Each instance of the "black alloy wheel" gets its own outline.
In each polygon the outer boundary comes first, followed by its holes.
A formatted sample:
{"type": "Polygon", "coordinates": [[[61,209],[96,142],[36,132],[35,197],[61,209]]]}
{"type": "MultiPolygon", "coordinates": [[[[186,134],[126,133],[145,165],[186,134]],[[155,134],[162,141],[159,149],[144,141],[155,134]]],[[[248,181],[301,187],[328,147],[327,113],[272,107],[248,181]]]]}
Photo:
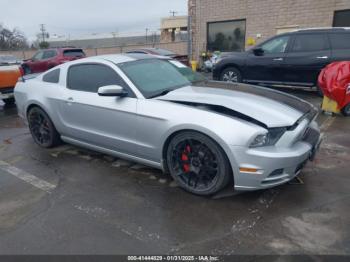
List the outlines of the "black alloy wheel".
{"type": "Polygon", "coordinates": [[[242,78],[241,74],[239,70],[233,67],[229,67],[229,68],[224,69],[220,76],[220,80],[222,81],[229,82],[238,83],[242,82],[242,78]]]}
{"type": "Polygon", "coordinates": [[[60,137],[48,115],[44,111],[38,107],[32,107],[28,113],[28,122],[30,131],[35,142],[42,147],[49,148],[58,145],[60,142],[60,137]]]}
{"type": "Polygon", "coordinates": [[[224,152],[218,144],[208,137],[200,133],[189,131],[178,134],[174,137],[170,143],[167,152],[167,162],[170,173],[180,186],[189,192],[200,195],[210,195],[215,193],[227,185],[232,174],[229,162],[224,152]]]}

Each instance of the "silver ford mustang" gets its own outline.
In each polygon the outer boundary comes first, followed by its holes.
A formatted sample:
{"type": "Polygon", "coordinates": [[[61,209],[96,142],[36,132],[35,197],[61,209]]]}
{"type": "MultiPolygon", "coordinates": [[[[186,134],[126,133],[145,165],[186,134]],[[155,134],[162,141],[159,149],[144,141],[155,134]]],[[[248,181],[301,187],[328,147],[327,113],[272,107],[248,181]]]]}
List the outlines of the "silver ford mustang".
{"type": "Polygon", "coordinates": [[[282,184],[294,178],[299,173],[306,161],[313,157],[321,141],[319,128],[314,120],[318,111],[310,104],[300,99],[283,93],[249,85],[208,81],[177,61],[166,58],[135,54],[110,55],[87,58],[63,64],[35,77],[23,79],[15,86],[15,94],[19,115],[27,121],[34,141],[41,146],[46,148],[55,146],[62,140],[68,143],[138,162],[169,172],[181,187],[190,192],[201,195],[212,195],[228,185],[237,190],[251,190],[264,189],[282,184]]]}

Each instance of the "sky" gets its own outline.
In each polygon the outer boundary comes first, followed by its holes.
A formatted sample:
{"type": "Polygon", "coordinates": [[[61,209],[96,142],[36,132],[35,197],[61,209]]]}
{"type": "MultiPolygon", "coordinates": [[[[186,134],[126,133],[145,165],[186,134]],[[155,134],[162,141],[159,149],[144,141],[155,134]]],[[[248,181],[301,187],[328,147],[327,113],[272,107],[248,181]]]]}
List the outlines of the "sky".
{"type": "Polygon", "coordinates": [[[187,0],[58,0],[0,0],[0,24],[11,29],[17,28],[24,33],[27,38],[31,41],[35,40],[37,35],[40,31],[40,24],[44,24],[47,31],[53,36],[54,34],[74,37],[75,36],[97,33],[108,33],[112,32],[125,33],[138,33],[145,32],[146,27],[153,31],[159,29],[160,25],[160,18],[172,15],[168,11],[177,11],[177,15],[187,15],[187,0]]]}

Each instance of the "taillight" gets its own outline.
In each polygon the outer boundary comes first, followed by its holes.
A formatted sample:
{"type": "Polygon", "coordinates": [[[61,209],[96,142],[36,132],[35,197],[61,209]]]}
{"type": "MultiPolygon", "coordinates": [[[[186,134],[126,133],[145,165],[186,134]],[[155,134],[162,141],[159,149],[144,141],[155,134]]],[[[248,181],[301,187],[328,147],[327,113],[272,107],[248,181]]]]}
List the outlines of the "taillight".
{"type": "Polygon", "coordinates": [[[22,66],[19,66],[19,71],[21,76],[24,76],[25,72],[24,74],[24,70],[22,66]]]}

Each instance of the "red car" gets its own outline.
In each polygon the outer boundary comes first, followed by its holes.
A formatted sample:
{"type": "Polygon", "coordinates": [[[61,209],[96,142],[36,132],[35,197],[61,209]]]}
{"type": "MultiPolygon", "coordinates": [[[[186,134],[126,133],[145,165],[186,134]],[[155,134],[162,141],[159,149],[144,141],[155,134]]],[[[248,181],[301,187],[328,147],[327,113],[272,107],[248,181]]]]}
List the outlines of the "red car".
{"type": "Polygon", "coordinates": [[[137,49],[125,52],[128,53],[137,53],[154,55],[165,56],[170,57],[181,62],[186,65],[189,65],[188,56],[186,55],[179,55],[171,51],[166,49],[156,48],[140,48],[142,49],[137,49]]]}
{"type": "Polygon", "coordinates": [[[40,50],[30,59],[24,61],[22,65],[23,70],[25,74],[39,73],[47,70],[58,65],[63,63],[81,58],[86,57],[86,56],[83,50],[78,48],[56,48],[54,49],[50,49],[40,50]]]}

